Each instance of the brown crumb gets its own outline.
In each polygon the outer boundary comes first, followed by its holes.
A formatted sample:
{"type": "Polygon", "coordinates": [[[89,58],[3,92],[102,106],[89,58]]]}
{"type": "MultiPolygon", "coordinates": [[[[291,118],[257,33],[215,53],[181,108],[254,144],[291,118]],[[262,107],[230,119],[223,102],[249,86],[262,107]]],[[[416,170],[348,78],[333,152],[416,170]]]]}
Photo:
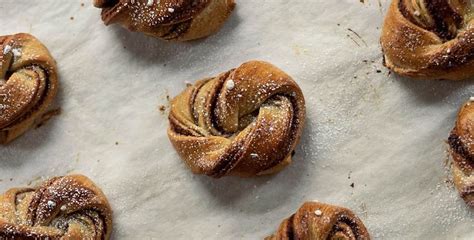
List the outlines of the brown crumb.
{"type": "Polygon", "coordinates": [[[115,145],[119,145],[119,142],[115,142],[115,145]]]}
{"type": "Polygon", "coordinates": [[[53,117],[61,114],[61,110],[62,109],[58,108],[49,111],[43,114],[39,120],[38,121],[35,128],[40,128],[42,126],[53,117]]]}
{"type": "Polygon", "coordinates": [[[353,183],[352,182],[350,186],[353,188],[354,188],[355,184],[353,183]]]}
{"type": "Polygon", "coordinates": [[[10,178],[10,181],[13,181],[13,178],[10,178]]]}
{"type": "Polygon", "coordinates": [[[166,95],[166,98],[169,102],[170,100],[170,96],[168,95],[166,95]]]}
{"type": "Polygon", "coordinates": [[[376,71],[377,73],[381,73],[382,71],[377,69],[376,71]]]}
{"type": "Polygon", "coordinates": [[[160,105],[159,108],[160,112],[165,113],[163,112],[167,109],[166,108],[164,105],[160,105]]]}
{"type": "Polygon", "coordinates": [[[86,5],[83,3],[81,3],[81,7],[84,7],[86,5]]]}
{"type": "Polygon", "coordinates": [[[74,16],[73,18],[71,15],[70,20],[74,20],[74,16]]]}

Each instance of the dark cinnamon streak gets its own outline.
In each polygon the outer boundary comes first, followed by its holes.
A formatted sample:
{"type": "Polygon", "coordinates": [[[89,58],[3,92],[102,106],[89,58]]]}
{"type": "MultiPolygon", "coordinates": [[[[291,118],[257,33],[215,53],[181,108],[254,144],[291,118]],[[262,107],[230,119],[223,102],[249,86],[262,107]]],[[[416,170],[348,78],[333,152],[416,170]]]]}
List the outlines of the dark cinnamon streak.
{"type": "Polygon", "coordinates": [[[470,166],[468,167],[474,168],[474,157],[462,141],[460,137],[454,133],[451,133],[451,134],[448,139],[448,143],[450,146],[452,151],[453,151],[457,154],[462,158],[463,162],[457,164],[465,165],[470,166]]]}
{"type": "Polygon", "coordinates": [[[455,38],[457,34],[457,29],[453,29],[452,26],[454,26],[457,28],[461,28],[464,20],[462,15],[460,15],[452,8],[447,0],[436,0],[424,1],[425,6],[428,12],[429,16],[434,21],[434,25],[427,22],[421,22],[415,18],[414,13],[409,11],[405,1],[401,0],[399,3],[399,9],[403,16],[408,19],[414,24],[429,31],[435,32],[444,41],[448,41],[455,38]]]}
{"type": "Polygon", "coordinates": [[[294,214],[292,215],[291,215],[287,222],[288,223],[287,226],[286,232],[288,239],[289,240],[294,240],[295,238],[294,227],[295,229],[295,219],[294,221],[295,214],[294,214]]]}
{"type": "Polygon", "coordinates": [[[426,3],[426,7],[432,18],[434,19],[435,25],[434,31],[442,38],[446,40],[450,40],[456,37],[456,30],[450,29],[450,26],[454,25],[456,28],[460,28],[463,22],[463,17],[458,14],[452,9],[447,0],[431,0],[429,1],[423,1],[426,3]]]}
{"type": "Polygon", "coordinates": [[[349,226],[356,239],[361,239],[361,235],[360,230],[356,222],[352,219],[347,217],[348,216],[341,215],[338,219],[337,223],[333,226],[331,231],[328,237],[330,237],[334,236],[336,232],[338,232],[342,230],[344,230],[339,227],[339,223],[343,223],[349,226]]]}
{"type": "Polygon", "coordinates": [[[182,36],[186,33],[187,33],[191,26],[192,22],[192,20],[188,20],[188,21],[178,24],[174,25],[172,29],[169,32],[162,36],[161,37],[166,40],[171,40],[176,39],[182,36]]]}

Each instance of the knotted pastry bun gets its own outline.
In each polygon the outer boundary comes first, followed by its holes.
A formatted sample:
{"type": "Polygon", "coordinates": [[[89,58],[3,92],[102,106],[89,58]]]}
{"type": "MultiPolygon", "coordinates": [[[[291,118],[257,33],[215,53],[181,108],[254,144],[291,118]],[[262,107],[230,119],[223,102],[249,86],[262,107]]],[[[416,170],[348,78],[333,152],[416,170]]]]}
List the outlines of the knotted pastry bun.
{"type": "Polygon", "coordinates": [[[401,75],[419,79],[437,79],[460,80],[474,76],[474,16],[471,4],[468,0],[393,0],[387,14],[382,32],[381,42],[385,60],[385,64],[388,68],[401,75]]]}
{"type": "Polygon", "coordinates": [[[367,230],[361,220],[349,209],[317,202],[307,202],[300,207],[297,212],[282,222],[277,232],[273,235],[264,239],[267,240],[289,240],[293,239],[304,240],[369,240],[370,238],[367,230]]]}
{"type": "Polygon", "coordinates": [[[56,95],[58,82],[56,64],[46,47],[42,44],[34,37],[28,34],[21,33],[8,36],[0,36],[0,144],[8,143],[22,134],[34,125],[35,121],[41,118],[56,95]]]}
{"type": "Polygon", "coordinates": [[[117,23],[132,31],[142,32],[148,35],[166,40],[181,41],[191,40],[205,37],[210,35],[219,30],[225,21],[230,15],[233,10],[235,5],[234,0],[94,0],[94,5],[99,8],[102,8],[102,19],[106,25],[117,23]]]}
{"type": "Polygon", "coordinates": [[[112,211],[106,198],[100,189],[90,180],[86,177],[81,175],[72,175],[63,177],[56,177],[46,181],[38,187],[34,188],[16,188],[8,190],[7,192],[0,196],[0,239],[60,239],[64,240],[75,239],[80,240],[85,239],[98,240],[109,239],[112,229],[112,211]]]}
{"type": "Polygon", "coordinates": [[[274,173],[282,169],[291,162],[292,153],[301,135],[305,119],[305,104],[302,91],[290,76],[269,63],[257,61],[252,61],[243,64],[239,67],[214,77],[198,81],[194,86],[190,86],[182,93],[172,100],[169,118],[170,124],[168,135],[172,143],[177,151],[194,173],[203,174],[217,178],[227,175],[233,175],[245,177],[274,173]]]}
{"type": "Polygon", "coordinates": [[[454,163],[453,168],[454,183],[461,196],[469,206],[474,207],[474,101],[469,101],[463,106],[458,114],[458,117],[454,128],[448,140],[450,147],[450,152],[454,163]]]}

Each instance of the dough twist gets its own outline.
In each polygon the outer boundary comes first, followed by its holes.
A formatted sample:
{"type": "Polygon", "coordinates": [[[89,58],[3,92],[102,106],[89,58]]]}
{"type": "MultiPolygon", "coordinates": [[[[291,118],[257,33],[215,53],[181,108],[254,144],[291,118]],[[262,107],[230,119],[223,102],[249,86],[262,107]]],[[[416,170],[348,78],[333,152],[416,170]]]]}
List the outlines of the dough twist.
{"type": "Polygon", "coordinates": [[[230,15],[233,10],[235,5],[234,0],[94,0],[94,5],[99,8],[102,8],[102,19],[106,25],[117,23],[132,31],[142,32],[148,35],[166,40],[183,41],[191,40],[205,37],[217,31],[223,24],[230,15]]]}
{"type": "Polygon", "coordinates": [[[97,240],[109,239],[112,228],[112,213],[108,201],[100,189],[90,180],[84,176],[80,175],[72,175],[63,177],[56,177],[44,182],[42,185],[36,188],[17,188],[9,190],[4,194],[0,196],[0,239],[46,239],[53,240],[57,239],[68,240],[76,239],[80,240],[84,239],[97,240]]]}
{"type": "Polygon", "coordinates": [[[474,207],[474,101],[470,101],[463,106],[458,114],[458,117],[454,128],[448,140],[450,147],[450,151],[454,162],[453,171],[455,185],[461,196],[469,206],[474,207]]]}
{"type": "Polygon", "coordinates": [[[381,42],[385,59],[385,65],[398,74],[409,77],[421,79],[439,79],[460,80],[474,76],[474,18],[472,6],[469,0],[393,0],[386,17],[382,33],[381,42]]]}
{"type": "Polygon", "coordinates": [[[34,37],[28,34],[21,33],[13,35],[0,37],[0,144],[8,143],[29,129],[46,111],[56,94],[57,90],[57,76],[56,63],[44,45],[43,45],[34,37]]]}
{"type": "Polygon", "coordinates": [[[307,240],[369,240],[370,237],[363,223],[351,210],[344,208],[316,202],[307,202],[294,214],[282,222],[277,232],[273,235],[264,239],[269,240],[288,240],[292,239],[307,240]]]}
{"type": "Polygon", "coordinates": [[[227,175],[234,175],[246,177],[277,172],[290,163],[292,153],[300,137],[305,119],[305,111],[304,98],[301,90],[291,77],[271,64],[257,61],[252,61],[243,64],[239,67],[215,77],[199,81],[195,85],[188,88],[173,100],[169,117],[170,123],[168,134],[173,145],[194,173],[203,174],[218,178],[227,175]]]}

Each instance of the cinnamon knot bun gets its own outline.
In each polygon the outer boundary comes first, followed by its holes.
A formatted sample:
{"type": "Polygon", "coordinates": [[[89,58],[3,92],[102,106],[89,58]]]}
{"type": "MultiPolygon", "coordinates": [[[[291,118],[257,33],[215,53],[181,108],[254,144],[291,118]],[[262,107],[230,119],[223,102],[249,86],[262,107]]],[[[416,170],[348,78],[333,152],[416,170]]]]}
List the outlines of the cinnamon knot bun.
{"type": "Polygon", "coordinates": [[[227,175],[235,175],[245,177],[274,173],[280,170],[291,162],[292,153],[300,137],[305,119],[305,101],[301,90],[292,78],[282,71],[269,63],[257,61],[252,61],[243,64],[239,67],[214,77],[198,81],[195,85],[188,88],[171,102],[171,110],[169,115],[170,127],[168,131],[169,138],[177,151],[194,173],[203,174],[217,178],[227,175]]]}
{"type": "Polygon", "coordinates": [[[367,230],[361,220],[349,209],[317,202],[307,202],[294,214],[282,222],[277,232],[273,235],[264,239],[269,240],[288,240],[292,239],[307,240],[369,240],[370,238],[367,230]]]}
{"type": "Polygon", "coordinates": [[[460,80],[474,76],[474,19],[473,8],[469,0],[393,0],[386,17],[382,33],[381,41],[386,66],[398,74],[409,77],[421,79],[437,79],[460,80]]]}
{"type": "Polygon", "coordinates": [[[108,201],[100,189],[86,177],[81,175],[73,175],[62,177],[56,177],[46,181],[40,186],[36,188],[17,188],[9,190],[0,197],[0,239],[85,239],[98,240],[109,239],[112,229],[112,213],[108,201]]]}
{"type": "Polygon", "coordinates": [[[463,106],[458,114],[457,120],[454,128],[448,140],[450,147],[450,152],[454,163],[453,168],[454,183],[461,196],[469,206],[474,207],[474,98],[473,101],[469,101],[463,106]]]}
{"type": "Polygon", "coordinates": [[[102,8],[102,19],[106,25],[117,23],[132,31],[142,32],[148,35],[166,40],[181,41],[191,40],[205,37],[212,34],[218,30],[229,16],[233,10],[235,5],[234,0],[94,0],[94,5],[99,8],[102,8]]]}
{"type": "Polygon", "coordinates": [[[36,120],[40,119],[45,112],[55,96],[57,91],[57,75],[56,64],[46,47],[42,44],[34,37],[28,34],[21,33],[8,36],[0,36],[0,144],[8,143],[22,134],[32,126],[36,120]]]}

